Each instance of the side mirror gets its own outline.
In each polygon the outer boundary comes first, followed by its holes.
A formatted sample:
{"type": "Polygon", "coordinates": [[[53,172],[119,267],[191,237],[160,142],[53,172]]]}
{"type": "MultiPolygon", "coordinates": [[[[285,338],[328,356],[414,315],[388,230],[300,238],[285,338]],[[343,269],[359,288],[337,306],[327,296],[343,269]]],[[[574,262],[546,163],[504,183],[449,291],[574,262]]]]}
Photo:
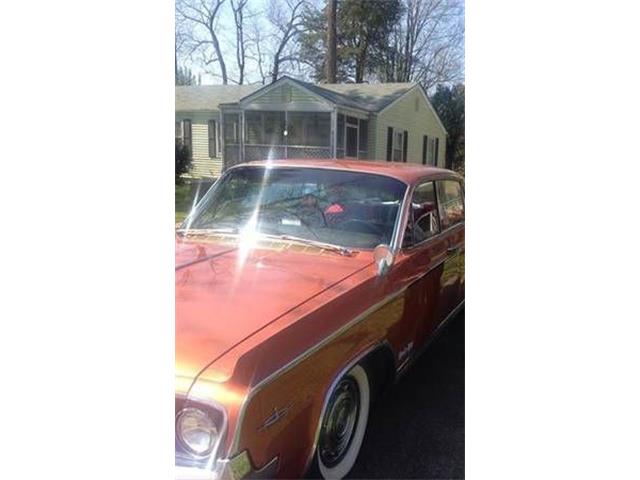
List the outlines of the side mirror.
{"type": "Polygon", "coordinates": [[[380,244],[375,248],[373,252],[374,262],[376,266],[377,271],[377,275],[380,277],[384,276],[389,270],[393,264],[394,260],[394,256],[390,249],[388,245],[380,244]]]}

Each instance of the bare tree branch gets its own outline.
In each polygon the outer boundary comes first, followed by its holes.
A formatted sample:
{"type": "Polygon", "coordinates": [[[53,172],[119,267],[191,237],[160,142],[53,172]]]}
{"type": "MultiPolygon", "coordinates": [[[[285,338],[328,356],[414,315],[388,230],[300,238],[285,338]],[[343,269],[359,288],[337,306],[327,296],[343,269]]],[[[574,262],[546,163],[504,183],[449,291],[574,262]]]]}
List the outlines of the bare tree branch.
{"type": "Polygon", "coordinates": [[[223,57],[219,39],[215,29],[215,24],[220,14],[222,6],[226,0],[176,0],[176,12],[181,21],[192,23],[191,27],[200,27],[207,38],[202,38],[196,30],[192,28],[192,36],[194,40],[191,50],[191,54],[198,52],[204,57],[206,66],[217,62],[219,66],[222,83],[227,85],[228,81],[227,69],[225,61],[223,57]],[[207,45],[211,45],[213,49],[213,56],[203,47],[207,45]]]}

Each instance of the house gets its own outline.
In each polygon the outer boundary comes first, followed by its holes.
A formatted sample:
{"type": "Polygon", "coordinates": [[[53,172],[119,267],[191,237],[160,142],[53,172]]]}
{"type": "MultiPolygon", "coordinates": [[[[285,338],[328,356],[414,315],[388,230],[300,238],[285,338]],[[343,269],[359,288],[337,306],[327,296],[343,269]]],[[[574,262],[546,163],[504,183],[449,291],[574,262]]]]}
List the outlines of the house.
{"type": "Polygon", "coordinates": [[[430,103],[422,86],[416,83],[360,84],[310,84],[286,76],[269,85],[246,85],[184,86],[176,87],[176,139],[189,147],[193,157],[192,177],[217,177],[225,169],[240,162],[270,158],[329,158],[372,159],[384,161],[407,162],[444,166],[447,132],[430,103]]]}

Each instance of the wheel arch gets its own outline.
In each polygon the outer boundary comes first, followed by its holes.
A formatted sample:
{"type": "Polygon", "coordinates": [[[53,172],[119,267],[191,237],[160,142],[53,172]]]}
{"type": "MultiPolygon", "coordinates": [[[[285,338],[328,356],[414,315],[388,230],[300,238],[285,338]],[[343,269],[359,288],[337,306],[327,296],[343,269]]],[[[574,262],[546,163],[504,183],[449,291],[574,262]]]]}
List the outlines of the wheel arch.
{"type": "Polygon", "coordinates": [[[315,420],[317,425],[315,431],[313,444],[310,450],[306,463],[304,471],[308,472],[312,464],[318,444],[322,423],[330,397],[341,378],[357,364],[362,364],[369,378],[370,385],[372,379],[376,382],[372,391],[372,400],[395,380],[395,357],[391,346],[385,339],[367,347],[352,357],[349,361],[342,365],[332,377],[327,387],[323,391],[322,407],[319,415],[315,420]]]}

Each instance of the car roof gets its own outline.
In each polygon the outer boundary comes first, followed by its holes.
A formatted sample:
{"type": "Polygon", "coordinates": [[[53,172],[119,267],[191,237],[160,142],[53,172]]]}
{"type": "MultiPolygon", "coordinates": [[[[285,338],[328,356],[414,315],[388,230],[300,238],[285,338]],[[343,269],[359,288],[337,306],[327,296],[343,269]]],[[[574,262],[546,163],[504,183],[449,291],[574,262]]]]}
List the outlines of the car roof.
{"type": "Polygon", "coordinates": [[[453,171],[436,167],[417,164],[380,161],[360,160],[326,159],[289,159],[285,160],[266,160],[247,162],[236,166],[258,166],[283,167],[318,168],[358,172],[382,175],[394,178],[408,184],[412,184],[426,177],[435,178],[451,178],[462,179],[462,177],[453,171]]]}

